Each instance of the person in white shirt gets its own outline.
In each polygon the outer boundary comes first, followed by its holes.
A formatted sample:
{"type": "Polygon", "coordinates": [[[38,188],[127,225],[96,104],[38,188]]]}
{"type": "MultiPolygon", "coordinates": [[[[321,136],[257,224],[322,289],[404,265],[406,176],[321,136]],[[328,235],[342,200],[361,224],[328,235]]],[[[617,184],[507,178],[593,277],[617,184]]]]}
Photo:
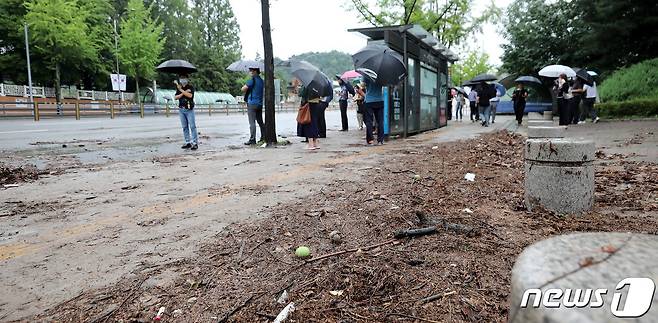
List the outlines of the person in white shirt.
{"type": "Polygon", "coordinates": [[[585,97],[583,101],[583,111],[580,118],[580,123],[585,123],[586,118],[588,113],[589,114],[593,123],[597,123],[599,121],[599,117],[597,116],[597,112],[594,106],[598,96],[596,82],[594,82],[592,86],[585,84],[583,88],[585,93],[585,97]]]}

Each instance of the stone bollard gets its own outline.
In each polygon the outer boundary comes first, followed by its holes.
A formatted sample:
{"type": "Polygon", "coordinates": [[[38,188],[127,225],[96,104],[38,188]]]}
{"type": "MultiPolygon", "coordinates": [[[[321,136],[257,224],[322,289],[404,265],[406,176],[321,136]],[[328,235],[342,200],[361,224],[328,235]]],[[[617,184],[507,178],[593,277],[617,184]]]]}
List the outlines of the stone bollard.
{"type": "Polygon", "coordinates": [[[553,121],[551,120],[528,120],[528,121],[527,125],[530,126],[539,127],[550,127],[555,125],[553,121]]]}
{"type": "Polygon", "coordinates": [[[565,137],[567,126],[528,126],[528,139],[537,138],[561,138],[565,137]]]}
{"type": "Polygon", "coordinates": [[[528,115],[528,120],[543,120],[543,116],[540,113],[536,112],[529,112],[528,115]]]}
{"type": "Polygon", "coordinates": [[[658,297],[652,297],[655,291],[655,285],[658,281],[658,258],[654,255],[658,247],[658,237],[654,235],[625,233],[574,233],[550,238],[536,243],[526,248],[518,257],[512,271],[509,323],[571,323],[658,322],[658,297]],[[625,318],[620,317],[642,315],[639,319],[625,318]],[[628,303],[632,292],[634,301],[628,303]],[[624,287],[624,283],[629,283],[630,287],[624,287]],[[601,301],[597,300],[597,294],[601,296],[601,301]],[[521,307],[525,298],[526,306],[521,307]],[[631,281],[627,278],[639,278],[631,281]],[[574,306],[573,301],[580,303],[574,306]]]}
{"type": "Polygon", "coordinates": [[[552,122],[553,118],[552,111],[544,111],[543,118],[545,120],[551,120],[552,122]]]}
{"type": "Polygon", "coordinates": [[[558,139],[547,138],[543,139],[530,139],[526,140],[525,155],[525,205],[531,211],[538,206],[560,214],[571,214],[585,212],[591,210],[594,200],[594,176],[595,172],[593,163],[595,156],[595,146],[593,142],[580,139],[558,139]]]}

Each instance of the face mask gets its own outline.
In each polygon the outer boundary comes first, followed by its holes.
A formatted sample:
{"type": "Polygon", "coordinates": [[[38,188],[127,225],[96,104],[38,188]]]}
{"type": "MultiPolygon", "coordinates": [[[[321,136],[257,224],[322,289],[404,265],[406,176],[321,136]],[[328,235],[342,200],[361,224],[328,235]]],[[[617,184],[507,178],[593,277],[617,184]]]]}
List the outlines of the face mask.
{"type": "Polygon", "coordinates": [[[188,84],[188,79],[180,79],[179,81],[182,86],[184,86],[188,84]]]}

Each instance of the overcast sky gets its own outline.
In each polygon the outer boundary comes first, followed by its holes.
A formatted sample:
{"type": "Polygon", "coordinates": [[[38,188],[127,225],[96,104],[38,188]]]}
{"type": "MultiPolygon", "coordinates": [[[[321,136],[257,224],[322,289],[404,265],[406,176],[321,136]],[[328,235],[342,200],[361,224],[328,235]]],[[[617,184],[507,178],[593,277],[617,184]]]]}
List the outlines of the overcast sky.
{"type": "MultiPolygon", "coordinates": [[[[370,25],[360,22],[356,12],[348,11],[341,5],[347,0],[271,0],[270,12],[274,55],[284,60],[293,55],[311,51],[325,51],[338,50],[352,54],[366,45],[366,38],[360,34],[347,32],[349,28],[366,27],[370,25]]],[[[244,58],[253,59],[257,53],[263,54],[260,6],[260,0],[230,0],[236,17],[239,24],[244,58]]],[[[497,32],[498,28],[491,24],[484,27],[483,33],[471,41],[471,48],[481,48],[491,56],[490,62],[499,65],[502,52],[500,45],[505,39],[497,32]]],[[[475,0],[475,15],[488,4],[490,0],[475,0]]],[[[497,6],[506,6],[511,0],[496,1],[497,6]]]]}

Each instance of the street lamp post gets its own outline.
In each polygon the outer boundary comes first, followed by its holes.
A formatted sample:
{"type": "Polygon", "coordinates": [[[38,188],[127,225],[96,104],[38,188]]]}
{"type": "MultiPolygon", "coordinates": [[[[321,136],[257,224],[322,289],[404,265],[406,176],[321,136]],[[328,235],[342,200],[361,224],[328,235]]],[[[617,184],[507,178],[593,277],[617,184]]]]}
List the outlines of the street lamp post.
{"type": "Polygon", "coordinates": [[[24,24],[25,44],[26,54],[27,64],[29,92],[30,102],[32,103],[33,107],[35,106],[33,94],[32,80],[31,71],[31,66],[29,50],[28,33],[28,27],[27,23],[24,24]]]}
{"type": "Polygon", "coordinates": [[[117,20],[116,17],[113,21],[114,27],[114,34],[115,48],[116,68],[117,77],[119,88],[118,86],[119,92],[119,99],[120,103],[122,101],[121,84],[121,80],[119,68],[119,60],[118,39],[117,20]]]}

